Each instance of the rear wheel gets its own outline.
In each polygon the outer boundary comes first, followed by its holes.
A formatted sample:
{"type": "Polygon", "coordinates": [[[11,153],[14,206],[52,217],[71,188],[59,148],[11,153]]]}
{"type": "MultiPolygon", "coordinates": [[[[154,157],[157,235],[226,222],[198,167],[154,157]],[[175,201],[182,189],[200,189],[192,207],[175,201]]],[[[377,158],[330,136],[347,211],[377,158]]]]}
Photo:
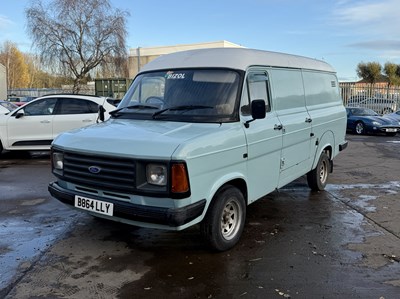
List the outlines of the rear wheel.
{"type": "Polygon", "coordinates": [[[359,135],[361,135],[365,134],[365,128],[364,123],[360,122],[357,122],[355,128],[355,133],[359,135]]]}
{"type": "Polygon", "coordinates": [[[307,173],[307,178],[308,186],[314,191],[320,191],[324,190],[329,176],[330,168],[330,160],[328,156],[324,151],[321,155],[316,168],[307,173]]]}
{"type": "Polygon", "coordinates": [[[242,233],[245,221],[246,213],[246,205],[243,195],[238,188],[228,185],[220,190],[215,197],[209,207],[206,215],[201,224],[201,231],[203,236],[212,248],[218,251],[224,251],[233,247],[238,241],[242,233]]]}

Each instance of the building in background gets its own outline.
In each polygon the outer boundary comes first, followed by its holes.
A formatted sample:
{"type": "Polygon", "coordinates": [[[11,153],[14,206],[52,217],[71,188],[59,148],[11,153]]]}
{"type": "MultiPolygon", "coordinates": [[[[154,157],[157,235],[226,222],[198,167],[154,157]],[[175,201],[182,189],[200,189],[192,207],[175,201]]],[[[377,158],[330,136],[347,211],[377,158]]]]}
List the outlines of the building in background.
{"type": "Polygon", "coordinates": [[[129,73],[129,78],[133,79],[140,70],[142,66],[153,60],[161,55],[168,54],[180,51],[199,49],[209,48],[213,48],[230,47],[238,48],[242,47],[242,46],[223,40],[224,41],[209,42],[205,43],[187,44],[169,46],[151,47],[144,48],[141,47],[130,49],[128,65],[129,73]]]}

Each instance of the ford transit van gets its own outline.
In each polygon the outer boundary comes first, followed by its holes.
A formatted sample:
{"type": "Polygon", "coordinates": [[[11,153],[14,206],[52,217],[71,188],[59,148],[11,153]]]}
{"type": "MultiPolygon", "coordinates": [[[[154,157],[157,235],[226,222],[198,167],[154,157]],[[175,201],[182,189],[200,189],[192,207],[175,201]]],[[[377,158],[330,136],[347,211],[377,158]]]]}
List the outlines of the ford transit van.
{"type": "Polygon", "coordinates": [[[325,62],[293,55],[240,48],[219,48],[187,51],[162,56],[147,64],[136,77],[118,107],[106,122],[61,134],[52,143],[52,170],[57,179],[48,186],[51,195],[63,202],[96,216],[137,226],[173,230],[182,230],[198,223],[202,234],[212,248],[219,251],[227,250],[238,242],[245,223],[247,205],[306,174],[309,187],[313,190],[323,190],[333,169],[333,161],[337,154],[345,148],[346,113],[339,94],[338,82],[333,68],[325,62]]]}

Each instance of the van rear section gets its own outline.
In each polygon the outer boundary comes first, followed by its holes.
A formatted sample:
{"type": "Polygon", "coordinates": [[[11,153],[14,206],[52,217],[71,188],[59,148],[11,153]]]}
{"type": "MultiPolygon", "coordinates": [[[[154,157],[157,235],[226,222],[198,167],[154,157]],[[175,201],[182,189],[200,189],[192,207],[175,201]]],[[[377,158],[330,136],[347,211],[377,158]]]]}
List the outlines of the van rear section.
{"type": "Polygon", "coordinates": [[[100,124],[61,134],[52,143],[52,170],[57,179],[49,185],[50,194],[59,200],[91,215],[143,227],[174,230],[182,230],[199,223],[204,240],[216,251],[230,250],[239,240],[245,223],[247,205],[302,176],[307,176],[308,185],[313,190],[324,190],[333,167],[333,161],[337,154],[345,148],[346,113],[341,101],[335,70],[324,62],[299,56],[248,49],[224,48],[187,51],[162,56],[146,65],[136,77],[116,110],[112,111],[110,119],[100,124]]]}

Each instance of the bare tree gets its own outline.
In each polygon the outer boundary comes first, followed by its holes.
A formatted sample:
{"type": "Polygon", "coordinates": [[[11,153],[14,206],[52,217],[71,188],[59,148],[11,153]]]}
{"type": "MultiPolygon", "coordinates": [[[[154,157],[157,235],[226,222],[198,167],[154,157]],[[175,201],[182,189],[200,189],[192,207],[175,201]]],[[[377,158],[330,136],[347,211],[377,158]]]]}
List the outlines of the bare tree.
{"type": "Polygon", "coordinates": [[[51,0],[46,7],[41,0],[35,0],[26,11],[28,23],[28,32],[32,38],[34,47],[38,49],[42,62],[49,66],[61,66],[65,71],[74,77],[73,93],[78,93],[83,79],[89,75],[90,71],[110,60],[111,57],[116,58],[111,61],[122,61],[127,55],[125,40],[127,34],[126,27],[126,19],[128,12],[112,8],[108,0],[51,0]]]}

